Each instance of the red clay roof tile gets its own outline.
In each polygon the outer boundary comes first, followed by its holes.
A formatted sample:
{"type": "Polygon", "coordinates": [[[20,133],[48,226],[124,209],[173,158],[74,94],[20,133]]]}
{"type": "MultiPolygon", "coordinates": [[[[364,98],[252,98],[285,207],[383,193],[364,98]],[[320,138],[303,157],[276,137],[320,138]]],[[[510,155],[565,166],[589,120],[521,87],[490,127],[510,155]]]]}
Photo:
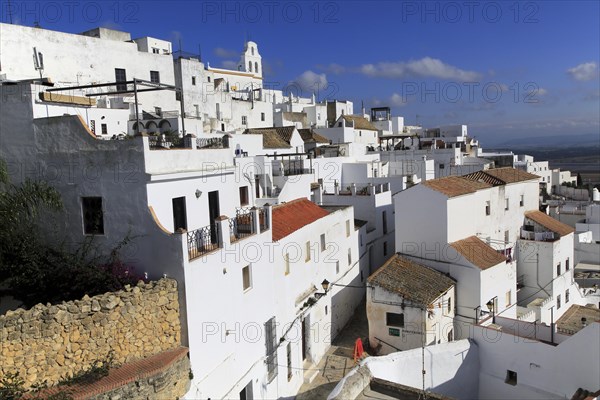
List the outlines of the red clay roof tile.
{"type": "Polygon", "coordinates": [[[277,241],[289,235],[299,229],[329,214],[329,212],[305,198],[301,198],[273,207],[272,216],[272,240],[277,241]]]}

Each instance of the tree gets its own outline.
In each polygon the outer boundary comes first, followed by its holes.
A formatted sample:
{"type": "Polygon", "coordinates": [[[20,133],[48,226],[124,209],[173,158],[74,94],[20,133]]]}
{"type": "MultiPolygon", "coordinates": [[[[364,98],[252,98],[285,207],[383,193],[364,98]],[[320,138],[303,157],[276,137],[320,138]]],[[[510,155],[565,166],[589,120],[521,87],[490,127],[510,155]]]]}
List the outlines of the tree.
{"type": "Polygon", "coordinates": [[[133,273],[133,268],[123,263],[119,257],[119,250],[132,239],[128,236],[112,251],[108,257],[94,256],[94,237],[88,238],[74,251],[44,240],[38,225],[38,217],[44,212],[56,212],[62,210],[63,206],[60,194],[46,183],[27,180],[20,185],[11,184],[5,163],[0,159],[0,283],[4,282],[10,289],[13,295],[29,306],[39,303],[56,302],[82,298],[85,294],[92,295],[121,289],[124,285],[136,283],[141,277],[133,273]]]}

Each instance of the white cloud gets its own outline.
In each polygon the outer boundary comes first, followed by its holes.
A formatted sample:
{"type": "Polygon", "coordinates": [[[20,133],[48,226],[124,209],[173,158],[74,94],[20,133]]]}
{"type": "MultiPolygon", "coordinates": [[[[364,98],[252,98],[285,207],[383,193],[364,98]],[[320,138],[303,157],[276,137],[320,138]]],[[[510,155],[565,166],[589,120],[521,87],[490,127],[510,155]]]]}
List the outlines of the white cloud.
{"type": "Polygon", "coordinates": [[[328,81],[325,73],[318,74],[308,69],[288,84],[299,87],[301,91],[300,95],[305,96],[309,95],[313,93],[317,93],[321,91],[328,86],[328,81]]]}
{"type": "Polygon", "coordinates": [[[402,107],[408,104],[407,99],[397,93],[393,93],[389,100],[390,104],[395,107],[402,107]]]}
{"type": "Polygon", "coordinates": [[[594,79],[598,77],[598,65],[594,62],[585,62],[567,70],[567,71],[575,80],[582,81],[588,81],[594,79]]]}
{"type": "Polygon", "coordinates": [[[348,70],[345,66],[335,63],[331,63],[327,65],[318,65],[317,68],[333,74],[341,74],[347,71],[348,70]]]}
{"type": "Polygon", "coordinates": [[[241,54],[240,53],[234,50],[227,49],[219,47],[216,47],[213,52],[216,56],[220,58],[233,58],[237,57],[241,54]]]}
{"type": "Polygon", "coordinates": [[[409,77],[430,77],[449,80],[468,81],[477,81],[482,75],[476,72],[460,69],[454,66],[444,63],[440,60],[429,57],[425,57],[419,60],[411,60],[407,62],[382,62],[375,64],[366,64],[360,67],[359,72],[370,77],[379,77],[397,79],[409,77]]]}

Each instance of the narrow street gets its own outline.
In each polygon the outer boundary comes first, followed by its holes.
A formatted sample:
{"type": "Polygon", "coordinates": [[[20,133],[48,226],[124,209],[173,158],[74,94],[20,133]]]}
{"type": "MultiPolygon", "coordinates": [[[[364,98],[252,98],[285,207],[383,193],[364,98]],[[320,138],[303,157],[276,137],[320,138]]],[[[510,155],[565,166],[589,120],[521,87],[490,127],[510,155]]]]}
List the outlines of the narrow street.
{"type": "Polygon", "coordinates": [[[300,400],[321,400],[326,399],[329,394],[337,384],[355,365],[353,357],[356,338],[361,338],[366,350],[366,340],[368,336],[368,324],[365,303],[363,302],[358,307],[350,322],[333,342],[330,348],[317,366],[305,373],[305,380],[313,379],[309,382],[305,382],[295,399],[300,400]]]}

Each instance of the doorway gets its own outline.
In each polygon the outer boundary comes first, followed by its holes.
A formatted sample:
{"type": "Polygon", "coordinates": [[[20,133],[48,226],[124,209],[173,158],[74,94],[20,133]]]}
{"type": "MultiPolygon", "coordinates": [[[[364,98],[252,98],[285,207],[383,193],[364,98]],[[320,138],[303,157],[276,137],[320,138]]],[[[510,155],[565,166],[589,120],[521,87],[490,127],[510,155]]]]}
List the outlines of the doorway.
{"type": "Polygon", "coordinates": [[[215,223],[216,218],[220,216],[219,194],[218,191],[212,191],[208,193],[209,209],[209,218],[211,230],[211,243],[215,244],[217,242],[216,221],[215,223]]]}
{"type": "Polygon", "coordinates": [[[179,229],[187,230],[187,225],[186,206],[185,197],[179,197],[177,198],[173,198],[172,201],[173,216],[174,232],[175,232],[179,229]]]}

